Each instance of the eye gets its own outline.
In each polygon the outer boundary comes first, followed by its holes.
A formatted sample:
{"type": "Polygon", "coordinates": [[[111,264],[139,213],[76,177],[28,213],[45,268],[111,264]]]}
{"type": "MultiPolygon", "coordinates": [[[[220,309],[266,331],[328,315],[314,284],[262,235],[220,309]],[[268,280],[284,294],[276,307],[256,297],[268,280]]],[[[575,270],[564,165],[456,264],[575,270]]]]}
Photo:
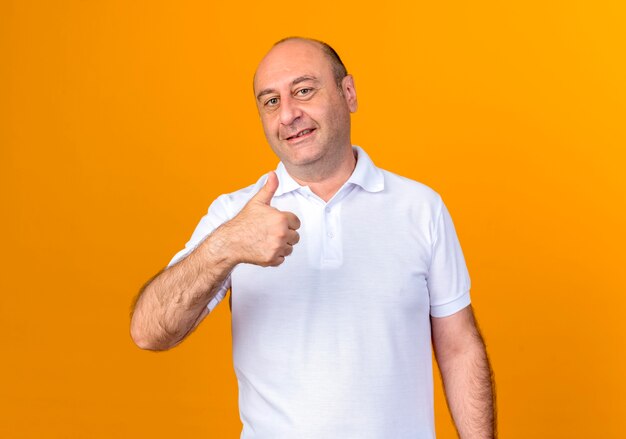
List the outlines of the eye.
{"type": "Polygon", "coordinates": [[[265,106],[274,106],[278,104],[279,100],[277,97],[274,97],[269,99],[265,102],[265,106]]]}
{"type": "Polygon", "coordinates": [[[303,88],[296,91],[296,95],[301,96],[305,96],[311,93],[313,89],[311,88],[303,88]]]}

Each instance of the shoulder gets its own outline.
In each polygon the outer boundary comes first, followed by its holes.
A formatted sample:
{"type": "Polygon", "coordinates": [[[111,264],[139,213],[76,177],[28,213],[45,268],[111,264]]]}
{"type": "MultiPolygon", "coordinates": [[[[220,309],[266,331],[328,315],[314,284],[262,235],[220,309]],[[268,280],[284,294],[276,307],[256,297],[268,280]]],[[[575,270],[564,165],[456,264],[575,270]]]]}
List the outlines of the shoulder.
{"type": "Polygon", "coordinates": [[[422,206],[431,206],[436,210],[440,209],[442,204],[442,198],[439,193],[429,186],[420,182],[397,174],[383,169],[378,168],[382,171],[384,177],[385,187],[384,192],[393,197],[408,203],[422,206]]]}
{"type": "Polygon", "coordinates": [[[384,203],[395,216],[404,218],[409,221],[412,227],[421,230],[432,238],[436,232],[438,221],[446,207],[440,194],[435,190],[429,186],[421,182],[397,174],[386,170],[382,170],[384,177],[384,190],[381,192],[387,195],[384,203]]]}
{"type": "Polygon", "coordinates": [[[263,186],[267,180],[268,174],[266,173],[261,176],[256,182],[250,185],[232,192],[222,194],[215,199],[211,205],[210,210],[220,210],[228,217],[234,217],[245,205],[263,186]]]}

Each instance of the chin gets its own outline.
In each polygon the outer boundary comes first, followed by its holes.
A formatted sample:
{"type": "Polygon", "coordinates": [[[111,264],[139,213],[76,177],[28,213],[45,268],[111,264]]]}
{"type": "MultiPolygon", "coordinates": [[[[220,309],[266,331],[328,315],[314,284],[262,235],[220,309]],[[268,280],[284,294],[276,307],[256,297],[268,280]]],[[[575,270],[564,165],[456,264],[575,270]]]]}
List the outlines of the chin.
{"type": "Polygon", "coordinates": [[[284,163],[290,164],[296,166],[301,166],[316,162],[323,156],[323,152],[321,151],[313,145],[300,146],[296,145],[291,147],[287,145],[281,145],[280,148],[272,146],[272,148],[277,157],[284,163]]]}
{"type": "Polygon", "coordinates": [[[312,164],[318,161],[323,157],[323,153],[318,150],[308,150],[308,147],[306,150],[302,150],[295,154],[290,154],[290,163],[291,163],[297,166],[303,166],[307,165],[312,164]]]}

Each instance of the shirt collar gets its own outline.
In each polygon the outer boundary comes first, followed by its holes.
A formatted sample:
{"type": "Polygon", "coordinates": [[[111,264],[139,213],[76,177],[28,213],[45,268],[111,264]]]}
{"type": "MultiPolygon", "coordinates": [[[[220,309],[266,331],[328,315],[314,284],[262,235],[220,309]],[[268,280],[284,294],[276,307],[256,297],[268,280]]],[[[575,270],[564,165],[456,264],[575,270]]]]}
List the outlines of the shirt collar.
{"type": "MultiPolygon", "coordinates": [[[[357,185],[369,192],[378,192],[384,190],[384,177],[382,172],[372,161],[365,151],[359,146],[353,145],[353,150],[357,156],[357,161],[355,169],[344,185],[351,184],[357,185]]],[[[280,196],[286,193],[303,188],[288,173],[283,163],[279,162],[276,171],[277,176],[279,181],[279,185],[274,196],[280,196]]]]}

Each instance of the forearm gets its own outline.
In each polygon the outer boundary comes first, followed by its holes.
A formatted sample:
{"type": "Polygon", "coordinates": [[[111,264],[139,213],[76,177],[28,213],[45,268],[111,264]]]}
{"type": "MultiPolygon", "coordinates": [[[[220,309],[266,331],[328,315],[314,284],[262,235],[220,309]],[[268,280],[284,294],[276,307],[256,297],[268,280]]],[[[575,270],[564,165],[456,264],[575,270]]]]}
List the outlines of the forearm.
{"type": "Polygon", "coordinates": [[[234,267],[240,263],[248,263],[264,267],[280,265],[293,250],[293,246],[299,241],[299,235],[296,231],[300,226],[300,220],[292,212],[282,212],[269,205],[279,184],[275,173],[271,172],[264,186],[254,195],[237,215],[213,231],[193,252],[180,262],[160,273],[144,287],[137,300],[131,321],[131,336],[139,347],[152,350],[164,350],[173,347],[185,338],[207,313],[207,304],[215,295],[234,267]]]}
{"type": "Polygon", "coordinates": [[[214,232],[189,255],[177,264],[164,270],[145,286],[136,303],[131,322],[131,335],[136,344],[143,349],[156,350],[164,350],[175,346],[192,330],[208,303],[215,295],[235,264],[226,251],[227,244],[223,235],[214,232]]]}
{"type": "Polygon", "coordinates": [[[493,375],[483,341],[478,331],[460,352],[435,352],[441,373],[447,400],[450,411],[461,439],[489,439],[497,437],[496,426],[495,391],[493,375]]]}

